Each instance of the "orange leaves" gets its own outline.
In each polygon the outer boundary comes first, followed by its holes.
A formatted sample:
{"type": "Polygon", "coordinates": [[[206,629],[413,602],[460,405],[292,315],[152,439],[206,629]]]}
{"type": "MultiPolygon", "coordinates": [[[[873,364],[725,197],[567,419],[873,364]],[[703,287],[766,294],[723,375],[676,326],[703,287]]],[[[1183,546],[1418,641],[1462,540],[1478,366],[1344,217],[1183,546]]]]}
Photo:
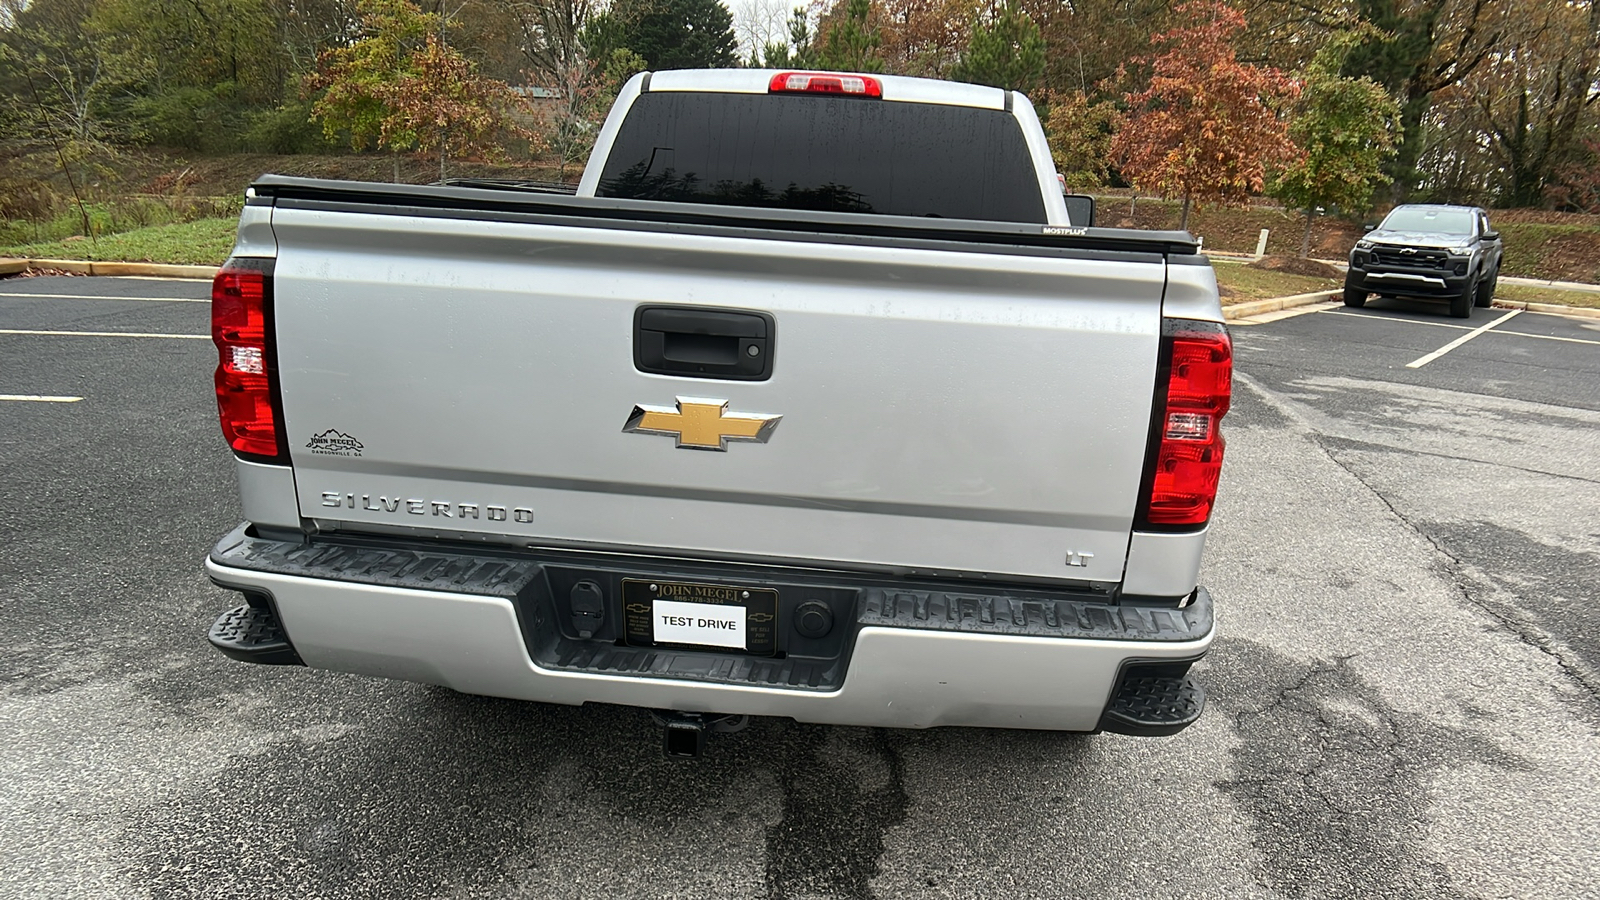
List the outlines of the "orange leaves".
{"type": "Polygon", "coordinates": [[[1299,83],[1275,69],[1238,61],[1232,42],[1245,28],[1245,16],[1218,0],[1190,0],[1176,8],[1177,20],[1192,23],[1152,36],[1152,44],[1163,52],[1134,62],[1151,67],[1151,80],[1144,90],[1125,94],[1126,106],[1110,151],[1118,167],[1139,189],[1201,201],[1240,202],[1264,187],[1268,167],[1291,159],[1295,151],[1280,111],[1299,92],[1299,83]]]}

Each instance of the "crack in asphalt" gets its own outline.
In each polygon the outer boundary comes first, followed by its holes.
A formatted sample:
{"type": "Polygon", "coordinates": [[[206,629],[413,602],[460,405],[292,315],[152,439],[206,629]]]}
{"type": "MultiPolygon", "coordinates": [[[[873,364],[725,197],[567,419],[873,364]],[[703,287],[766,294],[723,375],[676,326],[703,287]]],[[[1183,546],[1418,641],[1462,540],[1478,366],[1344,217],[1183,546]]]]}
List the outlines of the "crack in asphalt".
{"type": "Polygon", "coordinates": [[[1329,459],[1352,477],[1380,501],[1391,514],[1409,529],[1424,539],[1443,560],[1441,568],[1449,583],[1465,601],[1484,612],[1520,641],[1550,657],[1570,680],[1592,699],[1600,703],[1600,685],[1577,663],[1567,657],[1547,633],[1510,612],[1511,607],[1479,595],[1474,580],[1466,570],[1470,566],[1445,545],[1403,512],[1380,491],[1368,482],[1325,443],[1321,435],[1313,433],[1309,437],[1329,459]]]}
{"type": "Polygon", "coordinates": [[[1232,751],[1238,777],[1217,784],[1249,817],[1266,883],[1288,896],[1424,897],[1435,900],[1468,896],[1453,883],[1444,865],[1429,858],[1425,848],[1428,825],[1429,782],[1433,772],[1474,763],[1507,770],[1530,771],[1530,763],[1499,748],[1492,740],[1394,709],[1354,671],[1350,656],[1301,664],[1245,638],[1219,640],[1210,670],[1218,709],[1228,716],[1240,742],[1232,751]]]}
{"type": "Polygon", "coordinates": [[[1515,465],[1510,463],[1479,458],[1457,456],[1438,452],[1367,441],[1335,435],[1316,433],[1320,440],[1343,445],[1348,449],[1364,449],[1379,452],[1393,452],[1401,450],[1410,455],[1476,464],[1545,477],[1577,481],[1589,484],[1600,484],[1600,478],[1588,478],[1583,476],[1515,465]]]}
{"type": "MultiPolygon", "coordinates": [[[[1405,527],[1425,540],[1440,558],[1440,570],[1457,594],[1470,605],[1482,611],[1520,641],[1552,659],[1565,676],[1592,700],[1600,704],[1600,684],[1577,663],[1567,657],[1548,634],[1513,615],[1502,604],[1479,595],[1464,561],[1402,511],[1386,496],[1339,456],[1334,445],[1350,439],[1321,433],[1287,400],[1253,379],[1242,375],[1238,380],[1280,414],[1288,419],[1327,459],[1346,473],[1372,495],[1405,527]]],[[[1534,472],[1545,476],[1552,473],[1534,472]]]]}

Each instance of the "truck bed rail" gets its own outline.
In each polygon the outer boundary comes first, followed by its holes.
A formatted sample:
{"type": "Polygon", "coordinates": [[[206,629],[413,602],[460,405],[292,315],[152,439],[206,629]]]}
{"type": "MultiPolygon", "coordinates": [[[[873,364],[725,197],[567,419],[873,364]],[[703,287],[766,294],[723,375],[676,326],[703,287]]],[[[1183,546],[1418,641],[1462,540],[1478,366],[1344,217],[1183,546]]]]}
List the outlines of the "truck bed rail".
{"type": "Polygon", "coordinates": [[[459,185],[413,185],[300,178],[267,174],[258,178],[247,192],[247,204],[391,214],[557,222],[561,224],[736,236],[747,234],[776,239],[888,244],[981,252],[992,247],[1012,254],[1077,256],[1087,254],[1106,259],[1158,256],[1170,262],[1186,256],[1203,265],[1197,240],[1187,232],[1143,230],[842,213],[571,196],[507,187],[471,187],[459,185]]]}

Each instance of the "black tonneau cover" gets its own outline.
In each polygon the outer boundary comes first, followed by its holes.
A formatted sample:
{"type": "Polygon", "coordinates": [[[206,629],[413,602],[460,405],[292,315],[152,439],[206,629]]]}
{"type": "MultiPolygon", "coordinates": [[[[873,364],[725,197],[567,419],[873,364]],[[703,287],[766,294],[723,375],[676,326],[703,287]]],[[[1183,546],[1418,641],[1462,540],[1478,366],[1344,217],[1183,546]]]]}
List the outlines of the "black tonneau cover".
{"type": "Polygon", "coordinates": [[[728,235],[759,233],[761,237],[793,240],[848,239],[853,243],[892,243],[903,246],[963,245],[962,250],[1045,254],[1145,257],[1198,257],[1199,245],[1189,232],[1124,229],[756,208],[671,202],[568,196],[512,186],[413,185],[300,178],[265,174],[252,183],[246,203],[302,208],[519,221],[553,220],[569,226],[586,224],[572,219],[588,220],[596,227],[614,227],[622,222],[633,228],[728,235]]]}

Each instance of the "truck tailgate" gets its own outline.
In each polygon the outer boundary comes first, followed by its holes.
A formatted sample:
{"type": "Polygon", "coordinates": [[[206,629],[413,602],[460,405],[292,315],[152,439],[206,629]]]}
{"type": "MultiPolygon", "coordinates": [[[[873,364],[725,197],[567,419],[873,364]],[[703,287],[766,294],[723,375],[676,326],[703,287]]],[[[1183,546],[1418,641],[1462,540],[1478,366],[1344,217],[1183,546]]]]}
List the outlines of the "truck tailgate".
{"type": "Polygon", "coordinates": [[[285,420],[302,515],[329,527],[369,531],[400,527],[541,545],[640,550],[717,558],[1117,582],[1122,577],[1149,429],[1165,270],[1160,254],[1033,254],[800,238],[339,210],[288,205],[275,209],[274,329],[285,420]],[[772,372],[767,380],[743,381],[647,374],[635,368],[636,310],[648,304],[758,311],[773,317],[772,372]],[[726,415],[782,416],[764,442],[731,440],[723,453],[680,448],[671,435],[623,430],[639,406],[672,410],[679,399],[727,404],[726,415]]]}

